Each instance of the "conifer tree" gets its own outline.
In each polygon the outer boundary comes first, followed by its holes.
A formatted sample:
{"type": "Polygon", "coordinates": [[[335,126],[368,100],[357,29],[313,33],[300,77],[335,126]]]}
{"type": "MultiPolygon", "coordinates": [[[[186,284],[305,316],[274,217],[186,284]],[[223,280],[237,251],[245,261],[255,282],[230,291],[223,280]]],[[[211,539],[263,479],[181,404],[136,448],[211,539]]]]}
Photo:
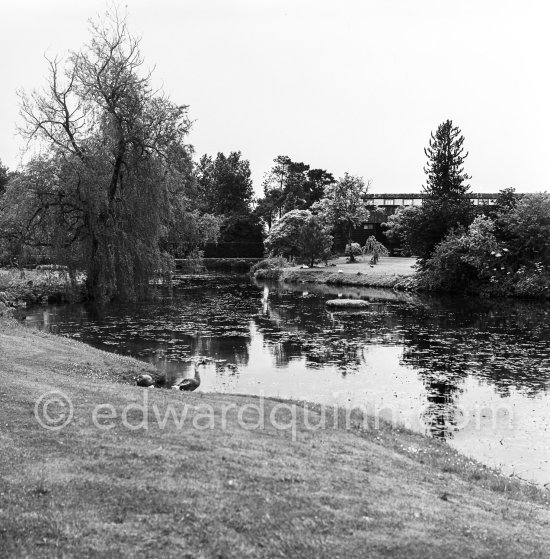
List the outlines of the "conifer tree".
{"type": "Polygon", "coordinates": [[[470,188],[467,182],[471,177],[464,172],[463,163],[469,153],[464,153],[463,143],[464,139],[459,127],[453,125],[451,119],[440,124],[435,134],[431,133],[429,147],[424,149],[428,162],[424,170],[427,176],[427,180],[424,190],[430,197],[437,198],[443,197],[460,198],[464,196],[470,188]]]}

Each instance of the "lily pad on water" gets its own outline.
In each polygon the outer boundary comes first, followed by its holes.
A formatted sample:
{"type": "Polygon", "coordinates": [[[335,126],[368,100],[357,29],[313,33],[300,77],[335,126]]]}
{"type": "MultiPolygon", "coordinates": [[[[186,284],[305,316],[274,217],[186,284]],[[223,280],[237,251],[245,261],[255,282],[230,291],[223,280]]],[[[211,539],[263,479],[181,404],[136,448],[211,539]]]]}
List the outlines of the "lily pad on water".
{"type": "Polygon", "coordinates": [[[327,306],[337,308],[365,308],[370,306],[370,302],[360,299],[334,299],[332,300],[328,300],[326,303],[327,306]]]}

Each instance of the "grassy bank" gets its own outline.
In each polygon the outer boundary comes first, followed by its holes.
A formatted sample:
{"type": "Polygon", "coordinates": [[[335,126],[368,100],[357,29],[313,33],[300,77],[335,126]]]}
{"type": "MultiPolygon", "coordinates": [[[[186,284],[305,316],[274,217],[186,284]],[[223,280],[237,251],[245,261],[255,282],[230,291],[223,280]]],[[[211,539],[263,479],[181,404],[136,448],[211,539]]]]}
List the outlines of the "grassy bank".
{"type": "Polygon", "coordinates": [[[66,272],[52,269],[38,269],[34,270],[20,269],[0,269],[0,293],[3,294],[1,298],[13,306],[24,305],[42,304],[52,302],[78,301],[84,298],[85,292],[83,277],[79,277],[74,285],[66,272]]]}
{"type": "MultiPolygon", "coordinates": [[[[249,405],[260,401],[251,397],[141,389],[126,383],[137,373],[153,370],[139,361],[102,352],[75,341],[23,329],[12,322],[0,322],[1,435],[0,472],[0,547],[4,556],[63,557],[153,557],[547,557],[549,541],[550,510],[545,492],[500,476],[454,452],[445,444],[383,425],[379,430],[356,415],[347,429],[341,410],[337,422],[327,410],[327,430],[311,430],[306,423],[316,424],[324,408],[302,404],[296,406],[295,438],[266,419],[264,428],[258,428],[258,413],[249,405]],[[33,412],[38,397],[53,390],[64,392],[75,407],[72,421],[63,430],[53,431],[40,427],[33,412]],[[135,404],[127,418],[135,426],[141,423],[144,413],[164,415],[171,405],[179,415],[186,409],[185,422],[168,421],[163,429],[158,421],[149,421],[148,428],[128,429],[120,421],[129,404],[135,404]],[[110,417],[102,421],[111,429],[96,428],[93,419],[94,408],[102,404],[112,405],[110,417]],[[214,428],[205,428],[207,410],[214,414],[214,428]]],[[[262,414],[267,419],[282,402],[265,399],[262,414]]],[[[277,416],[280,425],[289,425],[283,414],[277,416]]],[[[48,411],[53,416],[59,411],[54,404],[48,411]]]]}
{"type": "Polygon", "coordinates": [[[377,265],[369,264],[369,259],[365,258],[355,263],[348,263],[346,258],[339,258],[331,261],[329,267],[323,267],[308,269],[303,269],[296,267],[272,270],[258,270],[255,274],[256,279],[263,280],[278,280],[290,283],[317,283],[333,285],[345,285],[363,287],[394,288],[401,285],[413,276],[415,271],[413,267],[416,261],[414,258],[389,257],[381,258],[377,265]]]}

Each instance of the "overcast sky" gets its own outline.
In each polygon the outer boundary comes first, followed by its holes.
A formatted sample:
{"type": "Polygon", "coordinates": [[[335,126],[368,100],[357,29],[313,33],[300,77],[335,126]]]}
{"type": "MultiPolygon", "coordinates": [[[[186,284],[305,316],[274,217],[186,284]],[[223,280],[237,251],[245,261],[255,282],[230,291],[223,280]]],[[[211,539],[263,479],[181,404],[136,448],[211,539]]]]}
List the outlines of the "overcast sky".
{"type": "MultiPolygon", "coordinates": [[[[372,192],[420,192],[423,184],[424,148],[439,123],[449,118],[462,129],[469,154],[466,164],[474,191],[492,192],[511,185],[521,192],[550,190],[550,64],[549,2],[543,0],[126,0],[130,31],[142,37],[142,51],[148,65],[155,66],[154,76],[175,103],[190,105],[190,117],[195,121],[190,140],[198,154],[239,150],[250,160],[257,192],[274,156],[281,154],[340,175],[346,171],[372,180],[372,192]]],[[[88,39],[88,19],[104,11],[107,3],[96,0],[0,0],[0,49],[2,61],[0,96],[0,161],[15,169],[23,143],[14,133],[18,115],[16,89],[41,86],[47,73],[43,54],[56,55],[78,47],[88,39]]]]}

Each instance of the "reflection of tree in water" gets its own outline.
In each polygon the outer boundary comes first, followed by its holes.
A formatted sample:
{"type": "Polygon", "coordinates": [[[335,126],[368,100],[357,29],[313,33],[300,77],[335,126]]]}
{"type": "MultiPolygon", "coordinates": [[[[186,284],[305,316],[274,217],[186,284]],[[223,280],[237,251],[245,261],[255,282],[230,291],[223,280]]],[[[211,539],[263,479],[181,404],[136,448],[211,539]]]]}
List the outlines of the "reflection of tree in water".
{"type": "Polygon", "coordinates": [[[192,354],[195,355],[209,356],[213,359],[224,359],[231,363],[241,366],[248,366],[249,358],[249,354],[250,338],[241,336],[230,336],[228,337],[206,337],[198,339],[196,345],[191,347],[192,354]]]}
{"type": "Polygon", "coordinates": [[[318,332],[309,332],[295,328],[288,330],[268,321],[264,318],[257,318],[257,325],[269,347],[277,366],[285,365],[292,359],[306,358],[306,366],[317,367],[327,364],[340,366],[344,372],[349,372],[363,362],[363,353],[364,340],[351,340],[337,336],[327,336],[326,329],[322,335],[318,332]]]}
{"type": "Polygon", "coordinates": [[[453,436],[453,431],[456,424],[456,408],[455,401],[457,394],[461,391],[458,387],[449,382],[425,377],[424,381],[427,393],[426,398],[428,403],[423,411],[422,416],[427,425],[430,434],[435,437],[445,439],[453,436]]]}
{"type": "Polygon", "coordinates": [[[433,436],[441,438],[451,437],[456,423],[456,399],[462,391],[460,387],[468,373],[461,362],[457,358],[456,346],[449,340],[442,340],[434,336],[434,331],[410,330],[406,338],[402,358],[402,362],[414,368],[424,384],[426,391],[426,405],[422,413],[422,418],[428,426],[428,430],[433,436]]]}
{"type": "Polygon", "coordinates": [[[229,282],[223,278],[217,284],[173,291],[161,290],[157,298],[137,303],[57,307],[56,316],[62,324],[59,332],[76,337],[99,348],[123,354],[130,354],[155,363],[161,370],[171,370],[179,363],[186,363],[192,356],[209,356],[226,360],[237,365],[245,365],[249,362],[250,320],[257,312],[258,289],[249,284],[247,279],[229,282]]]}
{"type": "Polygon", "coordinates": [[[550,308],[547,304],[534,304],[522,302],[489,302],[477,300],[439,300],[434,300],[424,311],[402,308],[399,312],[400,320],[405,327],[406,334],[402,362],[417,370],[425,385],[427,405],[423,415],[433,436],[450,436],[457,421],[456,401],[465,378],[470,375],[483,378],[491,383],[502,397],[507,397],[513,388],[532,396],[546,390],[550,377],[550,329],[548,323],[550,308]]]}
{"type": "Polygon", "coordinates": [[[209,279],[207,284],[172,291],[156,300],[132,305],[59,307],[50,318],[55,327],[56,315],[60,320],[59,332],[77,337],[100,348],[149,359],[159,359],[174,367],[193,356],[204,355],[244,365],[248,362],[252,320],[269,348],[277,365],[285,365],[290,360],[305,357],[309,366],[337,365],[352,370],[364,361],[362,352],[371,345],[405,345],[402,362],[419,372],[425,383],[431,417],[436,417],[440,407],[456,398],[465,377],[471,375],[489,382],[504,397],[513,389],[532,395],[545,391],[550,381],[550,304],[515,301],[497,301],[417,296],[412,301],[392,299],[381,301],[372,297],[370,310],[362,314],[328,313],[324,302],[335,293],[308,294],[309,286],[303,285],[303,291],[290,291],[281,286],[265,291],[242,280],[220,280],[218,284],[209,279]]]}
{"type": "Polygon", "coordinates": [[[550,379],[550,306],[544,303],[502,302],[454,299],[440,301],[421,312],[404,307],[397,312],[406,332],[403,362],[421,370],[432,371],[443,371],[452,381],[471,375],[488,380],[502,397],[509,395],[512,388],[532,396],[546,389],[550,379]]]}
{"type": "MultiPolygon", "coordinates": [[[[275,361],[279,365],[288,363],[290,359],[305,357],[307,367],[319,367],[325,365],[337,365],[343,374],[356,370],[364,361],[363,353],[365,346],[374,335],[379,337],[381,329],[385,332],[386,342],[390,340],[392,328],[392,319],[390,314],[382,312],[384,304],[373,304],[370,313],[331,313],[326,310],[325,297],[293,292],[279,291],[269,292],[266,288],[262,302],[262,312],[256,317],[255,321],[265,340],[271,346],[275,361]]],[[[393,334],[394,343],[401,334],[393,334]]]]}

